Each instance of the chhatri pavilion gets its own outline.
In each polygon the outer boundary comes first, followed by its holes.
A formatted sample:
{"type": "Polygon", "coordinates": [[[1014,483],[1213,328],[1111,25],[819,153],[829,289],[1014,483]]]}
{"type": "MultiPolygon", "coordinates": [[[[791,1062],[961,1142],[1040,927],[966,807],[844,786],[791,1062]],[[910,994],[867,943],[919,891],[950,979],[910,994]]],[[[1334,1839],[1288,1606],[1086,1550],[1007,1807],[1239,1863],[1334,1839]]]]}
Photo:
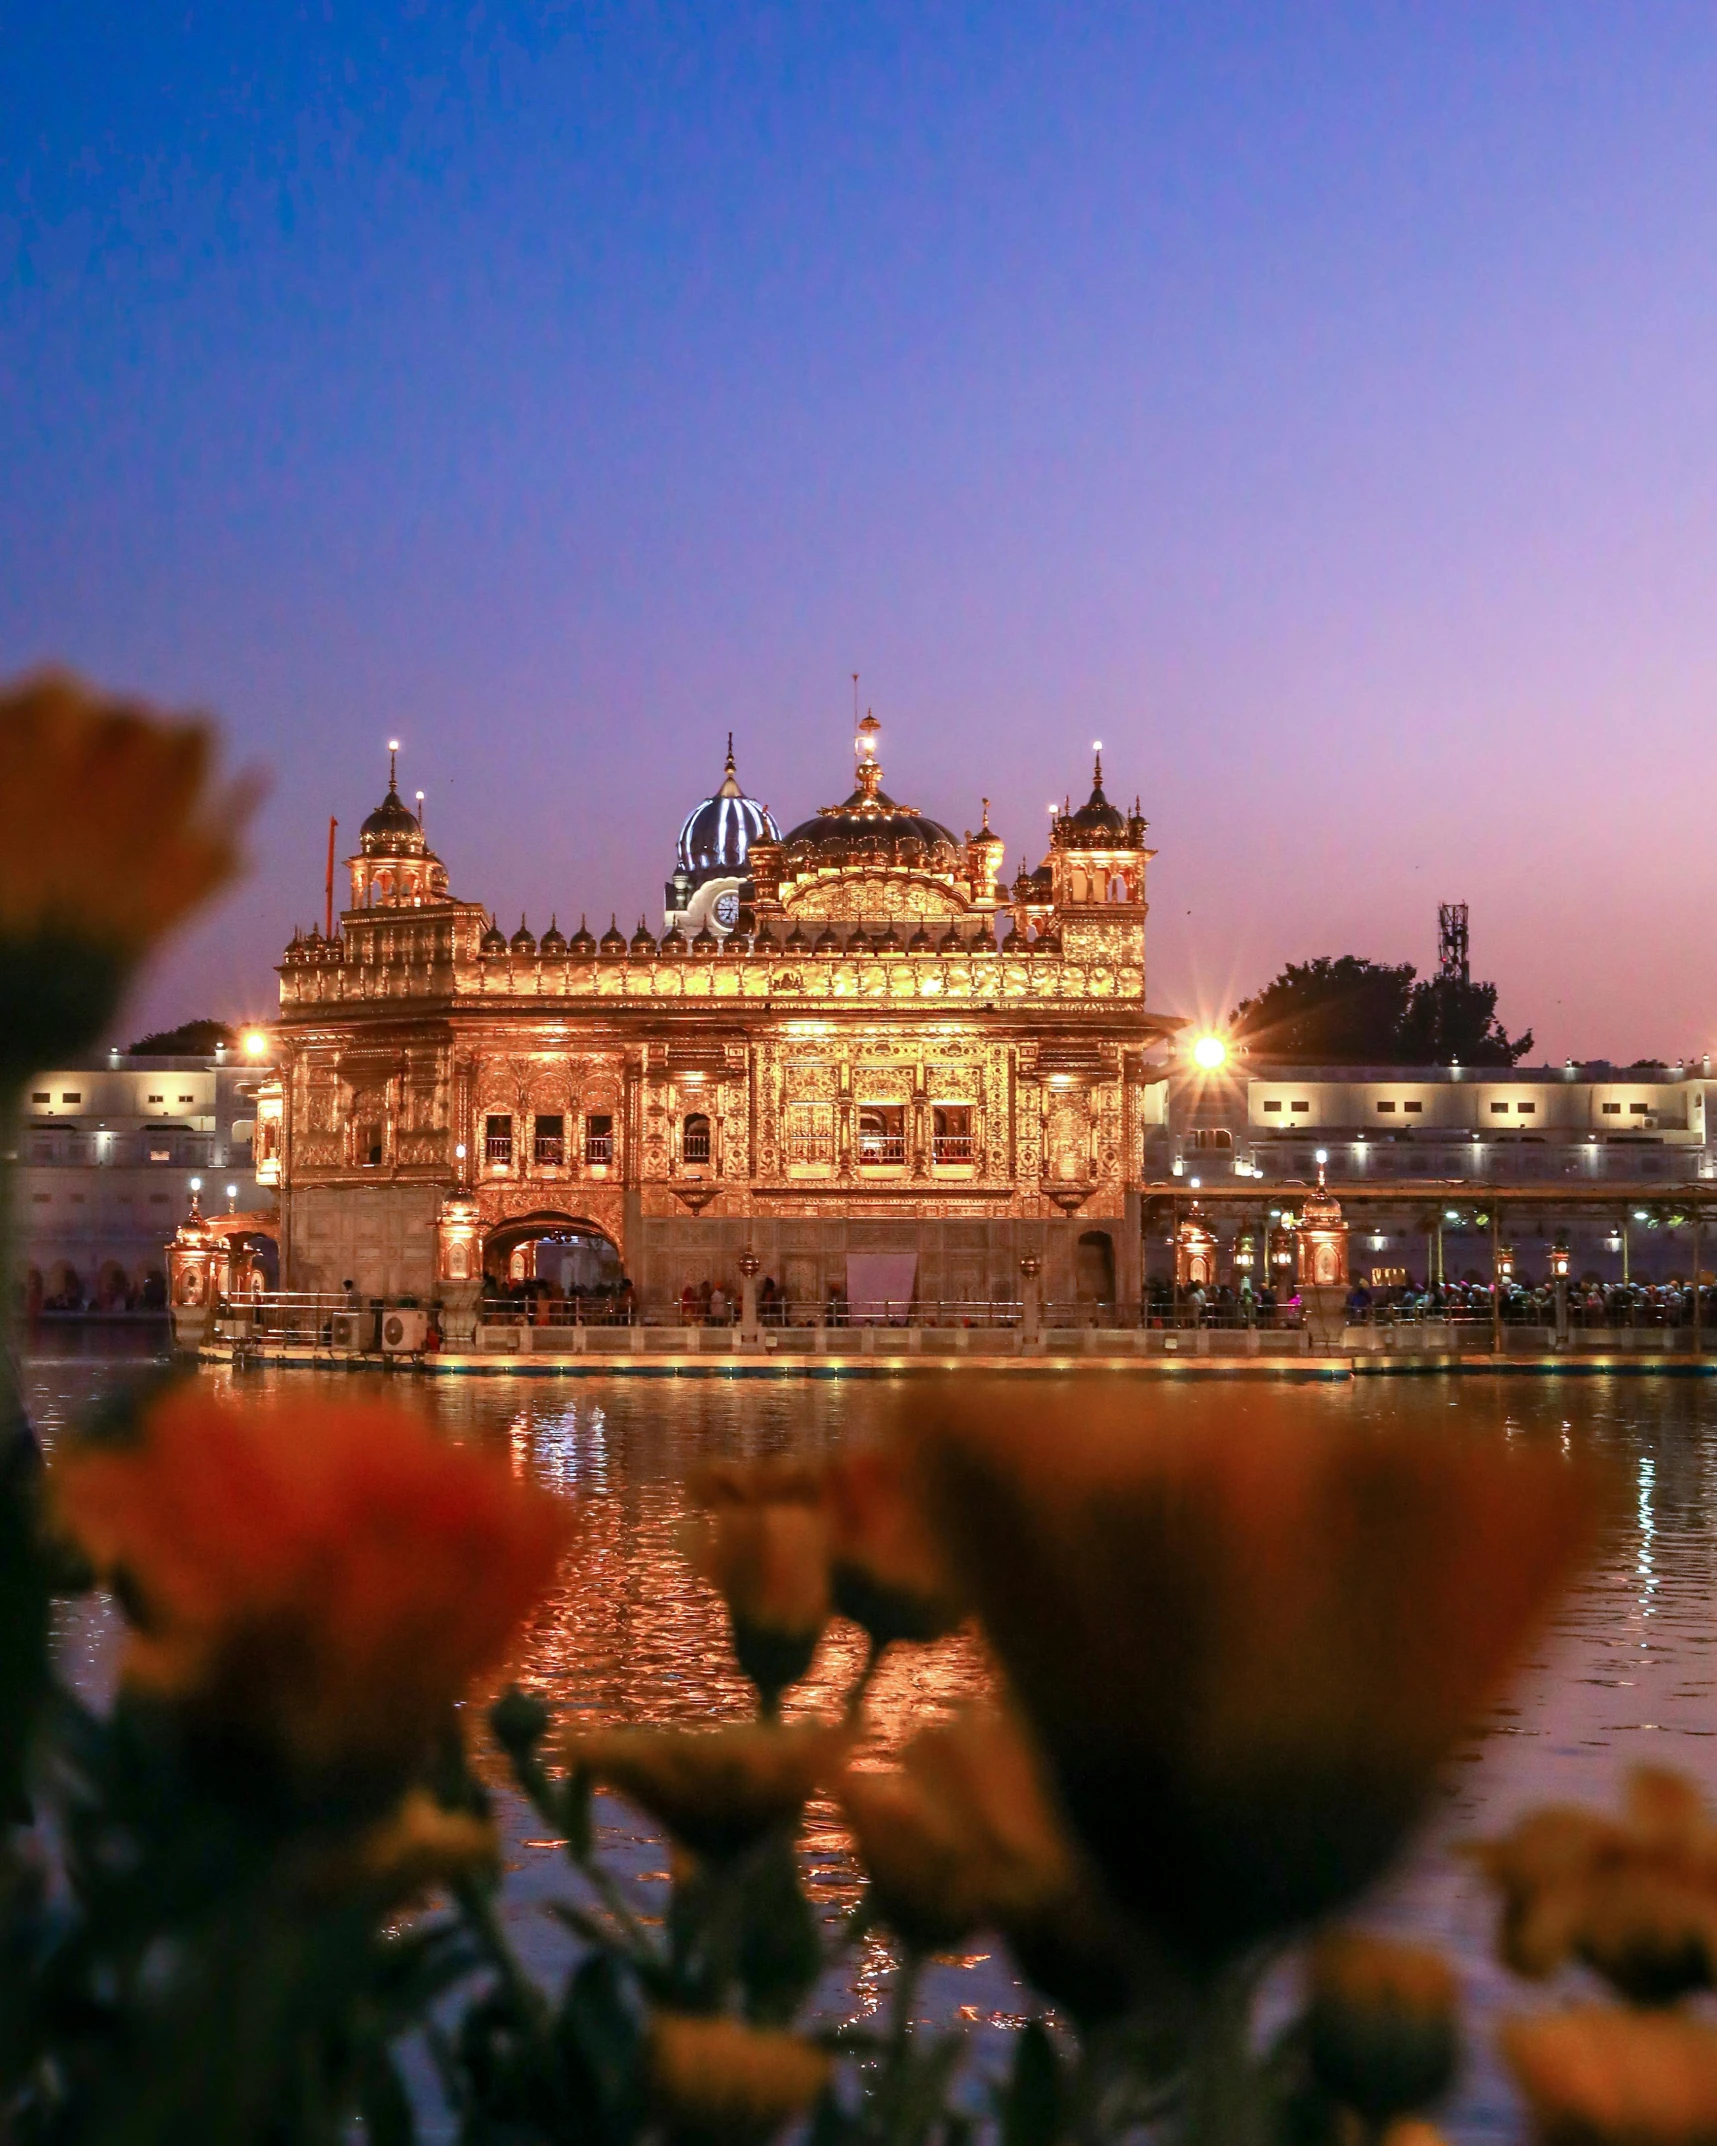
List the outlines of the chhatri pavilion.
{"type": "Polygon", "coordinates": [[[859,724],[852,793],[781,833],[773,814],[741,789],[730,745],[723,783],[684,820],[661,930],[503,931],[483,904],[459,898],[392,778],[349,862],[351,902],[331,932],[295,933],[281,966],[277,1085],[258,1102],[258,1176],[279,1185],[283,1288],[429,1299],[450,1285],[535,1274],[549,1247],[583,1244],[628,1273],[645,1308],[708,1280],[731,1291],[750,1252],[791,1302],[815,1307],[848,1286],[849,1261],[868,1258],[918,1299],[973,1303],[1018,1297],[1021,1259],[1041,1259],[1046,1298],[1137,1302],[1144,1129],[1163,1115],[1161,1046],[1179,1024],[1146,1008],[1146,821],[1105,796],[1100,753],[1089,799],[1054,817],[1044,862],[1008,881],[986,803],[978,831],[961,834],[884,790],[876,722],[859,724]]]}

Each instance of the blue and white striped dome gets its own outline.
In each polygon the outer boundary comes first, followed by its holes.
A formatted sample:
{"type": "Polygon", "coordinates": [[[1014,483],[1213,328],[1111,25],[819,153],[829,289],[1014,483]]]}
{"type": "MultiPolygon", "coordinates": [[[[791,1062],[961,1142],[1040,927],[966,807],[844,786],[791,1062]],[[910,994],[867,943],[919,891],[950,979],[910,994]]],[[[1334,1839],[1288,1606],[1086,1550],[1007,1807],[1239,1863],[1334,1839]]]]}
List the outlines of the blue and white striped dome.
{"type": "Polygon", "coordinates": [[[752,845],[757,841],[779,842],[780,834],[767,808],[744,794],[736,779],[731,732],[724,779],[716,795],[697,806],[682,825],[678,846],[678,862],[683,869],[696,875],[717,872],[742,874],[752,845]]]}

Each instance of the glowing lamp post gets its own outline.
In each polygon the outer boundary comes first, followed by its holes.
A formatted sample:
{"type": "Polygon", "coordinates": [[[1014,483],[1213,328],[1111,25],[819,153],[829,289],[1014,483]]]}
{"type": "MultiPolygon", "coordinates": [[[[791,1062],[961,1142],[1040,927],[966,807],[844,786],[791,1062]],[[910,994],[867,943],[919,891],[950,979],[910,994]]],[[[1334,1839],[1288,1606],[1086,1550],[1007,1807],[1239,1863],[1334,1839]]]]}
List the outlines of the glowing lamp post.
{"type": "Polygon", "coordinates": [[[1020,1331],[1022,1348],[1035,1348],[1039,1342],[1041,1319],[1041,1289],[1042,1259],[1034,1254],[1027,1254],[1018,1261],[1022,1282],[1021,1322],[1020,1331]]]}
{"type": "Polygon", "coordinates": [[[1559,1236],[1548,1252],[1549,1269],[1553,1285],[1554,1331],[1556,1347],[1566,1347],[1569,1335],[1568,1290],[1571,1271],[1571,1249],[1565,1237],[1559,1236]]]}
{"type": "Polygon", "coordinates": [[[741,1278],[741,1313],[739,1337],[741,1345],[757,1346],[762,1341],[758,1309],[758,1277],[762,1264],[756,1252],[748,1246],[737,1262],[741,1278]]]}
{"type": "Polygon", "coordinates": [[[200,1348],[210,1331],[216,1301],[223,1292],[227,1278],[228,1251],[226,1238],[212,1227],[201,1212],[200,1199],[201,1179],[192,1179],[190,1207],[167,1249],[169,1299],[175,1346],[191,1353],[200,1348]]]}
{"type": "Polygon", "coordinates": [[[1345,1320],[1349,1280],[1348,1228],[1339,1203],[1328,1191],[1320,1159],[1318,1188],[1303,1204],[1297,1239],[1297,1272],[1304,1319],[1314,1351],[1330,1354],[1338,1347],[1345,1320]]]}

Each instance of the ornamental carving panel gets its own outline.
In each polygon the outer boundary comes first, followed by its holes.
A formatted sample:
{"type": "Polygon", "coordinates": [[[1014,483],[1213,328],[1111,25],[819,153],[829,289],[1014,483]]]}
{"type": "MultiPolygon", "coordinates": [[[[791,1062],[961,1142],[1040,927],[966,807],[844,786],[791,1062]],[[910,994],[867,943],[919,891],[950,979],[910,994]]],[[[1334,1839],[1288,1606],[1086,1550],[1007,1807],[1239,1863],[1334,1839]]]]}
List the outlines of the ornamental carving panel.
{"type": "Polygon", "coordinates": [[[804,883],[783,894],[782,907],[785,913],[808,921],[909,920],[950,919],[967,914],[966,906],[949,888],[924,879],[862,874],[804,883]]]}

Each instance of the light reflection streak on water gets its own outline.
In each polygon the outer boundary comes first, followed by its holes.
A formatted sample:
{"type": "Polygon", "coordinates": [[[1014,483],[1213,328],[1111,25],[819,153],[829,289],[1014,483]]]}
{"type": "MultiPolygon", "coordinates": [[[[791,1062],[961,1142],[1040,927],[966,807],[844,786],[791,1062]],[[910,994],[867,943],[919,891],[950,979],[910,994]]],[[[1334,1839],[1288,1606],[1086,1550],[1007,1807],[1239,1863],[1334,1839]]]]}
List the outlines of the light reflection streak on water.
{"type": "MultiPolygon", "coordinates": [[[[1549,1799],[1611,1805],[1624,1767],[1642,1758],[1687,1768],[1717,1795],[1717,1388],[1700,1381],[1594,1378],[1497,1385],[1485,1379],[1364,1380],[1332,1388],[1140,1386],[1141,1417],[1205,1415],[1223,1435],[1244,1436],[1285,1416],[1336,1409],[1379,1428],[1554,1444],[1564,1456],[1607,1455],[1622,1466],[1629,1492],[1592,1571],[1563,1606],[1517,1682],[1464,1749],[1418,1850],[1366,1910],[1368,1919],[1442,1947],[1455,1959],[1477,2017],[1472,2068],[1442,2128],[1464,2142],[1516,2136],[1519,2123],[1488,2049],[1487,2020],[1537,1998],[1494,1964],[1491,1908],[1451,1844],[1503,1828],[1522,1810],[1549,1799]]],[[[890,1403],[884,1383],[585,1380],[361,1381],[297,1377],[285,1381],[295,1395],[375,1389],[425,1406],[453,1438],[491,1445],[515,1467],[582,1502],[581,1537],[559,1585],[526,1632],[513,1672],[573,1723],[714,1721],[743,1713],[748,1693],[727,1657],[723,1609],[687,1566],[678,1544],[690,1467],[711,1455],[823,1451],[868,1428],[890,1403]]],[[[987,1686],[982,1649],[964,1638],[890,1654],[874,1690],[863,1763],[887,1763],[913,1732],[987,1686]]],[[[974,2020],[981,2041],[1019,2017],[1028,2002],[1002,1954],[981,1943],[926,1976],[918,2016],[974,2020]]],[[[568,1885],[556,1851],[522,1809],[508,1801],[512,1921],[546,1974],[557,1956],[542,1904],[568,1885]]],[[[808,1810],[802,1850],[811,1893],[831,1925],[857,1897],[859,1882],[835,1808],[822,1800],[808,1810]]],[[[644,1913],[660,1912],[663,1844],[620,1803],[604,1798],[604,1829],[644,1913]]],[[[857,1635],[834,1625],[789,1713],[833,1713],[859,1665],[857,1635]]],[[[108,1375],[98,1363],[27,1366],[50,1434],[108,1375]]],[[[888,2004],[893,1964],[885,1943],[869,1939],[828,2002],[869,2015],[888,2004]]],[[[111,1657],[111,1629],[87,1618],[66,1633],[86,1681],[111,1657]]],[[[1043,1393],[1046,1425],[1082,1391],[1075,1379],[1043,1393]]],[[[276,1381],[215,1376],[241,1399],[276,1381]]]]}

